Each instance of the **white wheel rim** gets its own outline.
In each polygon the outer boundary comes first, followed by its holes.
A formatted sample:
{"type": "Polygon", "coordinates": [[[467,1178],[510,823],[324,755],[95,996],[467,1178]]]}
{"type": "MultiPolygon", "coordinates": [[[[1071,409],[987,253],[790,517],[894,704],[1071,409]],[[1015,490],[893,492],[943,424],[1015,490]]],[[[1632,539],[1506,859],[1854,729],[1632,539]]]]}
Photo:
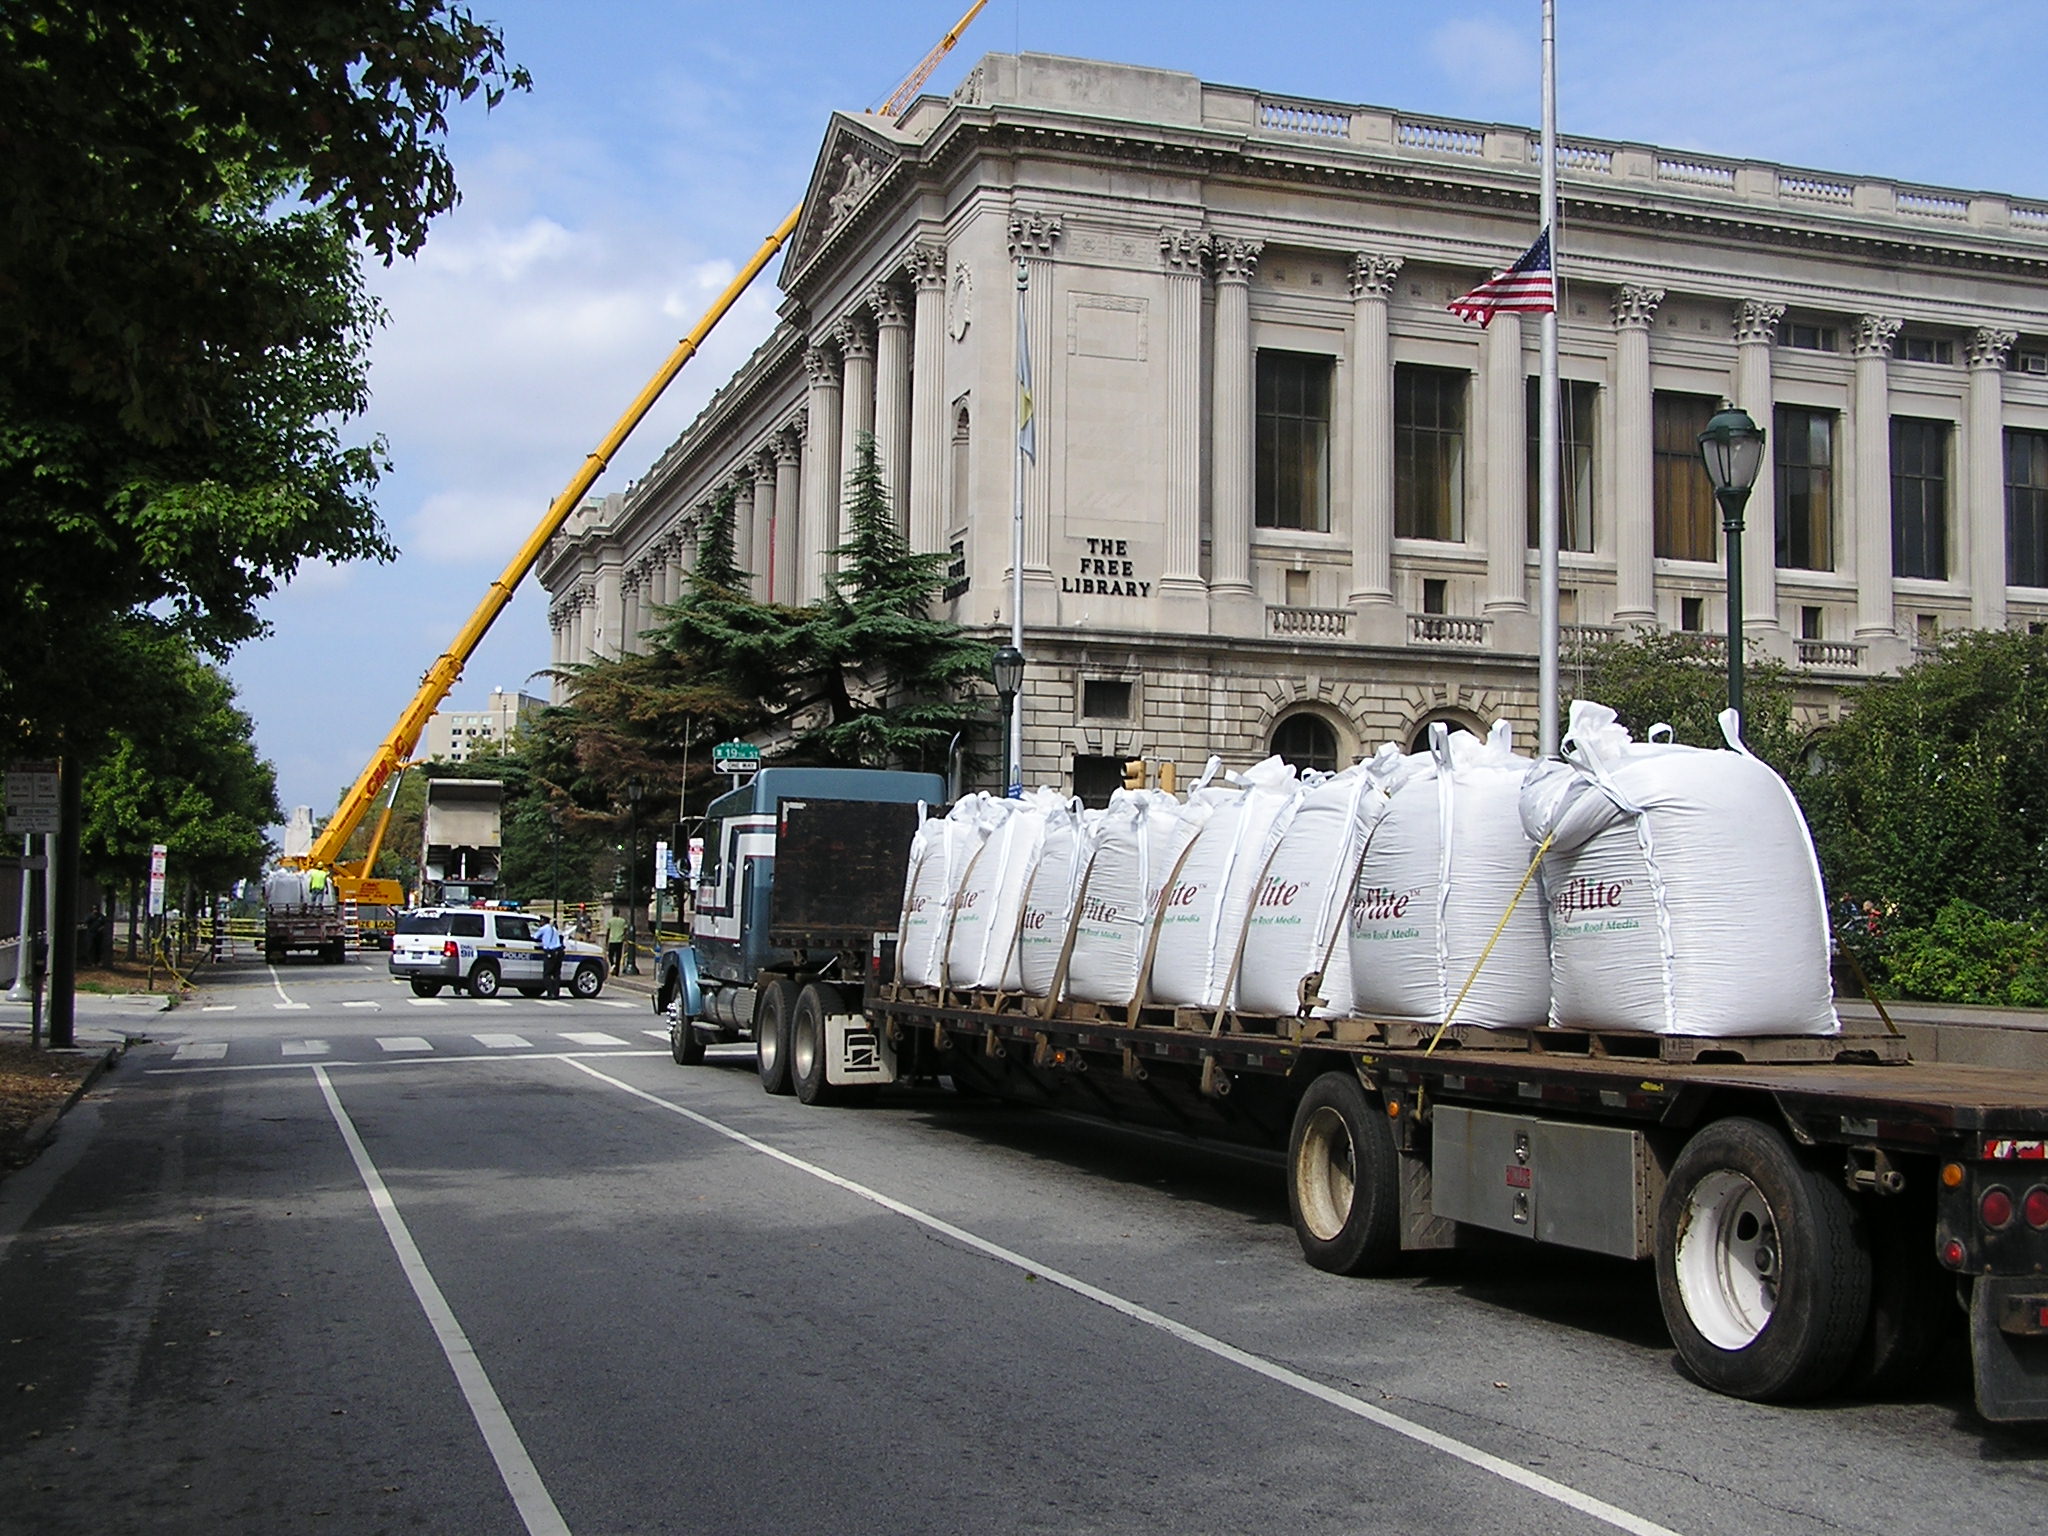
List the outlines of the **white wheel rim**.
{"type": "Polygon", "coordinates": [[[1304,1223],[1318,1241],[1334,1241],[1342,1232],[1350,1216],[1355,1197],[1356,1167],[1354,1143],[1343,1118],[1333,1107],[1321,1106],[1311,1113],[1303,1138],[1295,1172],[1297,1202],[1304,1223]]]}
{"type": "Polygon", "coordinates": [[[763,1075],[772,1075],[776,1069],[779,1053],[779,1038],[776,1019],[764,1018],[762,1027],[757,1038],[757,1055],[763,1075]]]}
{"type": "Polygon", "coordinates": [[[792,1066],[794,1074],[800,1078],[809,1079],[814,1067],[818,1046],[813,1030],[804,1028],[800,1019],[793,1030],[792,1051],[792,1066]]]}
{"type": "Polygon", "coordinates": [[[1761,1191],[1747,1176],[1725,1168],[1706,1175],[1692,1190],[1680,1226],[1674,1270],[1687,1317],[1709,1344],[1733,1352],[1751,1345],[1770,1323],[1782,1277],[1782,1246],[1776,1219],[1761,1191]]]}

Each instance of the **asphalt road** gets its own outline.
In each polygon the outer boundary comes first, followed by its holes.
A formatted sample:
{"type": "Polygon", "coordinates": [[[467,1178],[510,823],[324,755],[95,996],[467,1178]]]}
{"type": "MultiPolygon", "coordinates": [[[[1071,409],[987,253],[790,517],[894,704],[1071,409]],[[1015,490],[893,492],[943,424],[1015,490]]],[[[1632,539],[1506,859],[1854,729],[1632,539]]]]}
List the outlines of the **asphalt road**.
{"type": "Polygon", "coordinates": [[[364,956],[345,969],[248,967],[168,1016],[70,1118],[52,1150],[0,1190],[0,1527],[39,1532],[777,1532],[1651,1532],[2038,1532],[2048,1491],[2048,1432],[1992,1430],[1974,1419],[1958,1359],[1904,1400],[1765,1409],[1706,1394],[1677,1372],[1644,1268],[1508,1247],[1432,1256],[1395,1280],[1341,1281],[1300,1262],[1274,1164],[1048,1116],[964,1103],[940,1087],[898,1091],[866,1110],[813,1110],[762,1095],[739,1052],[689,1070],[672,1063],[644,997],[612,990],[592,1003],[414,999],[364,956]]]}

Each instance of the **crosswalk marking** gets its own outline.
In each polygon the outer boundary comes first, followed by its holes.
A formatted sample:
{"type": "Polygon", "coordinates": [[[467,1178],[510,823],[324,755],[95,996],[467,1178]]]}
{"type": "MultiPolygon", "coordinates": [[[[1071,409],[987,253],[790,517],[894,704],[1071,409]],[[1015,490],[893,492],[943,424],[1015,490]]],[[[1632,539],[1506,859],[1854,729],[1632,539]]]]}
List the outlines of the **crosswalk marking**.
{"type": "Polygon", "coordinates": [[[309,1009],[311,1005],[306,1003],[285,1001],[273,1004],[273,1008],[278,1011],[295,1011],[309,1009]]]}
{"type": "Polygon", "coordinates": [[[536,1000],[538,1005],[555,1008],[565,1008],[572,1005],[566,1000],[549,998],[536,1000]]]}
{"type": "Polygon", "coordinates": [[[357,1001],[345,1001],[342,1005],[346,1008],[365,1009],[381,1009],[381,1002],[374,1000],[361,1000],[357,1001]]]}
{"type": "Polygon", "coordinates": [[[627,1042],[612,1035],[594,1031],[562,1032],[562,1038],[576,1044],[591,1046],[624,1046],[627,1042]]]}
{"type": "Polygon", "coordinates": [[[531,1049],[531,1042],[520,1035],[508,1033],[479,1033],[472,1036],[478,1043],[490,1049],[531,1049]]]}
{"type": "Polygon", "coordinates": [[[315,1039],[301,1041],[287,1041],[282,1044],[281,1052],[285,1057],[304,1056],[326,1056],[330,1051],[329,1041],[315,1039]]]}
{"type": "Polygon", "coordinates": [[[423,1037],[377,1037],[377,1043],[385,1052],[420,1052],[431,1051],[435,1048],[423,1037]]]}
{"type": "Polygon", "coordinates": [[[186,1042],[178,1047],[172,1059],[181,1061],[216,1060],[225,1058],[228,1047],[226,1042],[186,1042]]]}
{"type": "Polygon", "coordinates": [[[589,1000],[599,1005],[616,1008],[633,1008],[641,1005],[628,1000],[604,998],[600,997],[589,1000]]]}
{"type": "Polygon", "coordinates": [[[512,1000],[500,998],[474,998],[470,1000],[478,1007],[513,1007],[512,1000]]]}
{"type": "Polygon", "coordinates": [[[669,1040],[670,1036],[667,1030],[649,1028],[641,1031],[641,1033],[656,1040],[665,1042],[669,1040]]]}
{"type": "Polygon", "coordinates": [[[428,998],[416,997],[408,1000],[414,1007],[441,1007],[450,1006],[447,999],[436,997],[428,998]]]}
{"type": "Polygon", "coordinates": [[[212,1005],[203,1005],[201,1012],[212,1012],[235,1011],[238,1005],[234,1004],[214,1004],[212,1005]]]}

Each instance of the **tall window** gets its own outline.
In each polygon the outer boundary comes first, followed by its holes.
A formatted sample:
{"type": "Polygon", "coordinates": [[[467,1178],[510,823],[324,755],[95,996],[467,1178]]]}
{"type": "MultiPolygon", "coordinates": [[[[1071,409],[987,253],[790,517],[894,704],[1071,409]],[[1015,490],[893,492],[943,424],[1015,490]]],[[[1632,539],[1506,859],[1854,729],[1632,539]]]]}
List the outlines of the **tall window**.
{"type": "Polygon", "coordinates": [[[1949,422],[1900,416],[1891,419],[1893,572],[1894,576],[1945,580],[1948,574],[1947,554],[1949,422]]]}
{"type": "Polygon", "coordinates": [[[1464,539],[1464,460],[1465,402],[1469,375],[1461,371],[1402,364],[1395,367],[1395,533],[1404,537],[1460,542],[1464,539]]]}
{"type": "Polygon", "coordinates": [[[1271,752],[1299,769],[1314,769],[1324,772],[1335,772],[1338,768],[1338,739],[1331,726],[1314,714],[1302,713],[1287,717],[1276,729],[1271,740],[1271,752]]]}
{"type": "Polygon", "coordinates": [[[1659,391],[1653,399],[1654,552],[1657,557],[1712,562],[1717,556],[1715,502],[1697,442],[1719,403],[1712,397],[1659,391]]]}
{"type": "Polygon", "coordinates": [[[1257,527],[1325,531],[1329,530],[1329,448],[1333,360],[1327,356],[1259,349],[1256,364],[1255,516],[1257,527]]]}
{"type": "Polygon", "coordinates": [[[2005,434],[2007,547],[2008,581],[2019,586],[2048,587],[2048,433],[2007,429],[2005,434]]]}
{"type": "Polygon", "coordinates": [[[1783,568],[1829,571],[1834,569],[1833,471],[1835,420],[1834,413],[1780,405],[1775,412],[1774,450],[1775,478],[1776,566],[1783,568]]]}
{"type": "MultiPolygon", "coordinates": [[[[1593,492],[1594,482],[1593,427],[1598,387],[1590,382],[1561,380],[1559,394],[1560,424],[1559,549],[1590,553],[1594,548],[1593,492]]],[[[1531,377],[1526,383],[1528,544],[1532,548],[1540,547],[1540,380],[1531,377]]]]}

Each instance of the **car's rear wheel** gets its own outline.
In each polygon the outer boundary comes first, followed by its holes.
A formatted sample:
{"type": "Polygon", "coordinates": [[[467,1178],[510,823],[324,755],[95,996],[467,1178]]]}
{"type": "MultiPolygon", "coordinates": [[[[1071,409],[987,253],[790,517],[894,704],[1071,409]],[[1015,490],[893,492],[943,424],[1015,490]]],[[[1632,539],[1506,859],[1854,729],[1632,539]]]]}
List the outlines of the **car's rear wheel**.
{"type": "Polygon", "coordinates": [[[409,982],[411,990],[417,996],[426,998],[437,997],[443,988],[443,981],[419,977],[412,977],[409,982]]]}

